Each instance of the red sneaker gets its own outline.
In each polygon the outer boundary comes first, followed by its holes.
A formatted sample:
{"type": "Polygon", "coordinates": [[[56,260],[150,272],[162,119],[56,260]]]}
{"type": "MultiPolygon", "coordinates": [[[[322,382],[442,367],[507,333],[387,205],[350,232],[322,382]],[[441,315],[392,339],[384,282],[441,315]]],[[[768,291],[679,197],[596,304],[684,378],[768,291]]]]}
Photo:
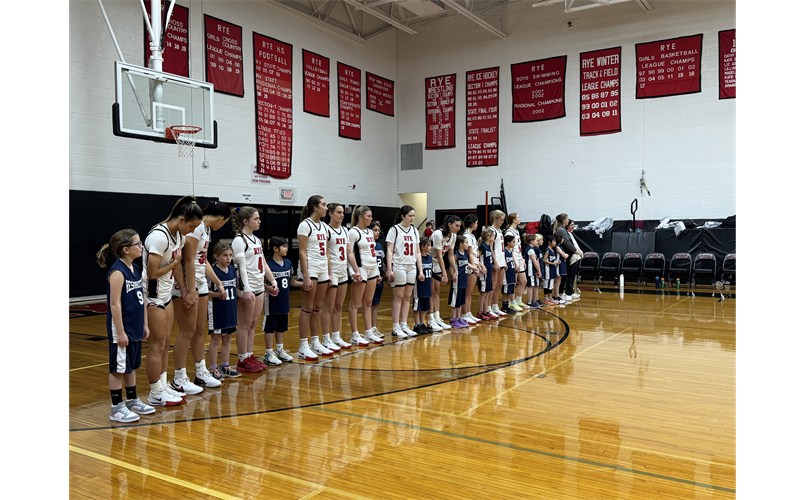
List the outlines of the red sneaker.
{"type": "Polygon", "coordinates": [[[257,366],[250,362],[250,358],[247,358],[238,362],[236,366],[238,372],[245,373],[258,373],[262,370],[257,366]]]}
{"type": "Polygon", "coordinates": [[[268,365],[255,358],[252,354],[249,359],[250,359],[252,364],[258,367],[261,371],[267,369],[268,365]]]}

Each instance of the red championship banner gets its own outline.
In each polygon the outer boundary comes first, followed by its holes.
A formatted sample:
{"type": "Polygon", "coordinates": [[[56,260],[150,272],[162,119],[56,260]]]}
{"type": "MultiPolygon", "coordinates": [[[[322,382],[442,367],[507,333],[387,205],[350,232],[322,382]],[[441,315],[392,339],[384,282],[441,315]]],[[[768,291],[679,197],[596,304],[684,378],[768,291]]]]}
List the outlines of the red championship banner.
{"type": "Polygon", "coordinates": [[[736,29],[719,31],[719,64],[720,68],[719,73],[719,99],[728,99],[736,97],[736,29]]]}
{"type": "Polygon", "coordinates": [[[361,70],[339,62],[338,61],[337,66],[339,85],[338,83],[339,95],[339,137],[343,137],[357,140],[361,140],[361,70]]]}
{"type": "Polygon", "coordinates": [[[204,19],[205,23],[206,75],[206,81],[214,85],[215,91],[244,98],[242,43],[242,27],[205,14],[204,19]]]}
{"type": "Polygon", "coordinates": [[[316,115],[326,117],[330,117],[330,91],[329,87],[330,77],[330,59],[320,55],[303,49],[304,80],[303,93],[303,111],[316,115]]]}
{"type": "MultiPolygon", "coordinates": [[[[189,23],[189,9],[175,3],[169,23],[164,35],[162,71],[180,76],[189,77],[189,48],[188,43],[189,23]]],[[[151,54],[149,31],[144,25],[145,51],[145,67],[150,67],[149,63],[151,54]]],[[[161,5],[163,23],[167,11],[166,2],[162,0],[161,5]]],[[[147,8],[150,22],[150,9],[147,8]]]]}
{"type": "Polygon", "coordinates": [[[498,165],[498,135],[499,116],[498,112],[499,92],[499,66],[470,72],[466,74],[467,82],[467,115],[466,119],[467,133],[467,167],[498,165]]]}
{"type": "Polygon", "coordinates": [[[565,105],[565,77],[567,61],[567,55],[545,59],[515,64],[511,64],[512,80],[512,122],[530,122],[548,120],[566,116],[565,105]]]}
{"type": "Polygon", "coordinates": [[[426,144],[425,149],[443,149],[455,147],[455,96],[456,74],[428,78],[425,79],[426,95],[426,144]]]}
{"type": "Polygon", "coordinates": [[[636,44],[637,77],[636,98],[640,99],[679,95],[701,92],[701,55],[703,34],[645,43],[636,44]]]}
{"type": "Polygon", "coordinates": [[[257,122],[257,173],[277,178],[288,178],[291,174],[292,132],[292,45],[255,33],[253,34],[254,60],[255,96],[257,122]]]}
{"type": "Polygon", "coordinates": [[[580,53],[581,65],[580,136],[590,136],[621,132],[620,94],[621,54],[621,47],[580,53]]]}
{"type": "Polygon", "coordinates": [[[388,116],[394,116],[394,88],[395,82],[370,73],[366,71],[366,89],[367,99],[366,108],[388,116]]]}

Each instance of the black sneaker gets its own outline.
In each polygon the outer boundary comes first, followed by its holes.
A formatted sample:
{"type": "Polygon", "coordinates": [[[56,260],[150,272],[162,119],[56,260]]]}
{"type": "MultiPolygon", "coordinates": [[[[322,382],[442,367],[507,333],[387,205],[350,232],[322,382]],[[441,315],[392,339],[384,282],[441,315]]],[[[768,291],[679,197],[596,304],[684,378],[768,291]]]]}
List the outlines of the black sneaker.
{"type": "Polygon", "coordinates": [[[413,329],[414,332],[418,335],[426,334],[428,332],[427,331],[422,324],[417,324],[413,329]]]}
{"type": "Polygon", "coordinates": [[[429,334],[433,333],[434,331],[427,323],[423,323],[423,329],[424,333],[429,334]]]}

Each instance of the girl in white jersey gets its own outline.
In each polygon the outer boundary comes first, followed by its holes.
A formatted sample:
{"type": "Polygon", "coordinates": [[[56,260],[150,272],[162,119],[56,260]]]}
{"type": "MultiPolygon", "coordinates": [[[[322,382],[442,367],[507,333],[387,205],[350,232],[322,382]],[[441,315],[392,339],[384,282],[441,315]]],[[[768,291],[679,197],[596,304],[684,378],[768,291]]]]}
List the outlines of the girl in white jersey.
{"type": "MultiPolygon", "coordinates": [[[[330,271],[330,280],[324,302],[324,314],[321,321],[322,333],[322,345],[333,351],[339,351],[343,348],[350,349],[353,345],[341,339],[340,334],[342,319],[342,311],[348,286],[349,276],[348,268],[357,269],[357,267],[351,246],[348,240],[348,229],[342,225],[345,213],[343,205],[339,203],[331,203],[327,205],[329,220],[327,227],[327,242],[330,271]],[[329,321],[324,321],[326,316],[329,321]]],[[[352,277],[353,281],[360,278],[356,272],[352,277]]]]}
{"type": "Polygon", "coordinates": [[[332,356],[333,351],[323,346],[319,339],[318,333],[320,321],[329,320],[329,316],[320,312],[329,285],[330,277],[327,242],[327,231],[324,219],[327,212],[327,205],[323,196],[315,195],[310,197],[302,211],[300,223],[297,230],[299,249],[299,278],[303,281],[302,292],[302,305],[299,320],[300,347],[297,358],[305,360],[317,360],[319,356],[332,356]],[[308,344],[308,334],[312,340],[308,344]]]}
{"type": "Polygon", "coordinates": [[[461,219],[453,214],[444,217],[443,225],[434,231],[431,236],[431,254],[433,258],[433,273],[432,286],[431,309],[429,315],[429,325],[435,332],[453,328],[440,318],[440,290],[442,285],[447,285],[450,281],[452,276],[457,276],[454,249],[456,236],[461,226],[461,219]],[[451,276],[447,275],[446,268],[449,264],[451,276]]]}
{"type": "Polygon", "coordinates": [[[494,237],[493,241],[492,250],[493,267],[492,272],[492,293],[490,299],[490,305],[487,310],[488,313],[492,313],[498,317],[506,316],[507,314],[499,309],[498,302],[501,292],[505,275],[506,263],[503,248],[504,244],[503,240],[504,236],[501,228],[505,219],[505,213],[496,210],[490,213],[490,218],[492,221],[492,228],[494,237]]]}
{"type": "Polygon", "coordinates": [[[219,387],[222,383],[212,376],[206,367],[204,342],[206,338],[207,328],[206,323],[209,294],[207,282],[208,276],[221,291],[223,286],[207,260],[207,251],[210,244],[212,231],[220,229],[230,218],[230,209],[224,202],[212,201],[204,206],[202,222],[195,230],[187,235],[182,253],[183,274],[175,276],[173,295],[175,299],[181,296],[177,281],[184,279],[189,293],[183,300],[184,307],[177,307],[173,310],[180,330],[174,344],[174,379],[172,383],[175,390],[191,394],[200,393],[204,387],[219,387]],[[191,350],[195,363],[195,379],[191,383],[186,373],[188,346],[191,350]]]}
{"type": "Polygon", "coordinates": [[[528,310],[529,306],[522,302],[522,297],[526,284],[525,261],[523,255],[521,238],[518,226],[521,222],[519,214],[515,213],[510,213],[507,218],[508,225],[503,235],[512,235],[514,238],[514,248],[512,251],[515,267],[516,275],[516,284],[514,308],[510,302],[510,307],[516,310],[528,310]]]}
{"type": "Polygon", "coordinates": [[[386,253],[387,268],[386,275],[393,292],[392,311],[392,334],[400,338],[412,337],[418,335],[407,326],[410,299],[417,280],[424,281],[425,277],[422,271],[422,262],[419,247],[419,234],[414,225],[415,211],[412,206],[404,205],[395,216],[394,225],[389,229],[386,239],[387,248],[386,253]]]}
{"type": "Polygon", "coordinates": [[[462,235],[468,243],[468,258],[470,266],[474,266],[478,269],[473,273],[468,275],[465,303],[462,309],[461,319],[471,325],[479,323],[481,320],[475,317],[471,314],[471,307],[472,295],[476,282],[477,276],[486,274],[486,270],[483,265],[483,261],[479,257],[479,247],[474,232],[477,228],[478,224],[478,219],[477,215],[471,214],[465,217],[463,225],[465,229],[462,235]]]}
{"type": "Polygon", "coordinates": [[[381,344],[385,341],[372,330],[372,303],[378,277],[378,267],[376,253],[376,244],[373,230],[368,228],[372,220],[372,212],[368,206],[356,206],[352,214],[351,227],[348,233],[349,243],[353,250],[357,267],[354,271],[360,279],[353,281],[351,288],[351,298],[349,308],[349,321],[352,332],[351,341],[352,345],[366,346],[370,343],[381,344]],[[358,332],[357,311],[361,306],[365,332],[363,336],[358,332]]]}
{"type": "MultiPolygon", "coordinates": [[[[170,333],[174,319],[174,305],[171,297],[174,275],[183,276],[181,255],[186,235],[195,230],[201,222],[203,215],[202,210],[191,196],[185,196],[176,203],[167,219],[152,228],[145,240],[143,251],[143,284],[146,289],[147,317],[150,334],[148,352],[146,358],[146,373],[151,389],[148,399],[149,404],[155,406],[176,405],[186,395],[171,388],[167,381],[168,352],[170,344],[170,333]]],[[[179,281],[180,291],[183,298],[187,298],[189,291],[183,279],[179,281]]],[[[185,307],[180,302],[179,307],[185,307]]]]}
{"type": "Polygon", "coordinates": [[[263,298],[267,283],[269,292],[274,295],[278,292],[277,283],[265,260],[262,242],[254,233],[260,229],[261,221],[258,210],[249,206],[233,209],[231,216],[233,230],[236,234],[231,244],[235,263],[239,279],[239,288],[243,294],[237,298],[237,312],[238,330],[236,341],[239,360],[236,369],[241,372],[254,373],[262,371],[268,366],[256,359],[253,354],[255,330],[262,308],[263,298]]]}

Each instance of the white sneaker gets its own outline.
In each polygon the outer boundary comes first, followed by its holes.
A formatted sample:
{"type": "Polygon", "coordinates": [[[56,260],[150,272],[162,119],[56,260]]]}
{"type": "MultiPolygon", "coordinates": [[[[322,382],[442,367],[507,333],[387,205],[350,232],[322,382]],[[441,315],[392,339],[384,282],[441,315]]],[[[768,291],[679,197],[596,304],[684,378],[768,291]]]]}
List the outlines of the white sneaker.
{"type": "Polygon", "coordinates": [[[469,318],[473,320],[476,324],[481,323],[482,320],[476,317],[470,313],[468,313],[469,318]]]}
{"type": "Polygon", "coordinates": [[[370,330],[364,333],[364,338],[369,341],[376,344],[381,344],[385,341],[376,335],[370,330]]]}
{"type": "Polygon", "coordinates": [[[408,335],[404,332],[403,332],[401,328],[393,328],[392,331],[392,336],[396,336],[399,339],[404,339],[408,337],[408,335]]]}
{"type": "Polygon", "coordinates": [[[321,344],[321,342],[317,340],[313,340],[310,346],[311,350],[315,353],[320,356],[329,356],[333,354],[333,352],[321,344]]]}
{"type": "Polygon", "coordinates": [[[435,332],[442,331],[443,329],[438,322],[432,320],[428,322],[428,326],[435,332]]]}
{"type": "Polygon", "coordinates": [[[467,313],[461,316],[462,320],[470,325],[474,325],[478,323],[478,320],[474,319],[469,313],[467,313]]]}
{"type": "Polygon", "coordinates": [[[572,302],[573,298],[573,297],[563,293],[560,297],[561,297],[561,299],[567,302],[572,302]]]}
{"type": "Polygon", "coordinates": [[[490,307],[487,310],[487,314],[488,314],[494,318],[496,319],[500,316],[495,312],[495,310],[490,307]]]}
{"type": "Polygon", "coordinates": [[[378,338],[384,339],[384,334],[377,329],[376,327],[372,327],[372,329],[371,329],[375,336],[380,337],[378,338]]]}
{"type": "Polygon", "coordinates": [[[110,416],[110,420],[123,423],[129,423],[137,421],[140,419],[139,415],[131,411],[125,404],[125,401],[118,404],[111,406],[110,416]]]}
{"type": "Polygon", "coordinates": [[[448,330],[452,329],[452,326],[451,325],[444,322],[441,318],[437,316],[436,319],[436,320],[441,328],[444,330],[448,330]]]}
{"type": "Polygon", "coordinates": [[[272,366],[277,366],[282,364],[282,361],[278,358],[273,350],[268,350],[262,359],[265,364],[272,366]]]}
{"type": "Polygon", "coordinates": [[[189,381],[189,379],[185,374],[176,379],[170,384],[172,389],[178,392],[182,392],[188,395],[193,395],[201,393],[203,390],[203,388],[196,385],[189,381]]]}
{"type": "Polygon", "coordinates": [[[504,317],[508,314],[502,311],[501,311],[497,305],[496,305],[492,307],[494,312],[498,317],[504,317]]]}
{"type": "Polygon", "coordinates": [[[417,333],[410,329],[407,325],[408,324],[401,324],[401,330],[409,337],[413,337],[417,336],[417,333]]]}
{"type": "Polygon", "coordinates": [[[174,406],[182,403],[182,398],[178,396],[175,396],[167,392],[164,386],[161,386],[157,392],[151,391],[147,399],[149,405],[158,406],[174,406]]]}
{"type": "Polygon", "coordinates": [[[219,379],[214,378],[208,370],[205,368],[202,370],[197,370],[194,381],[194,384],[200,386],[212,388],[220,387],[222,384],[219,379]]]}
{"type": "Polygon", "coordinates": [[[580,298],[580,294],[579,293],[575,293],[570,296],[574,298],[574,299],[578,299],[580,298]]]}
{"type": "Polygon", "coordinates": [[[301,345],[297,355],[299,359],[308,360],[317,360],[318,356],[311,350],[310,345],[301,345]]]}
{"type": "Polygon", "coordinates": [[[339,334],[331,334],[331,338],[334,343],[343,349],[350,349],[353,345],[347,342],[342,339],[341,338],[339,334]]]}
{"type": "Polygon", "coordinates": [[[293,362],[293,359],[288,352],[288,351],[283,348],[282,349],[278,348],[275,349],[275,354],[277,358],[283,362],[293,362]]]}
{"type": "Polygon", "coordinates": [[[333,352],[339,352],[342,348],[339,346],[330,339],[326,339],[322,344],[323,346],[333,352]]]}
{"type": "Polygon", "coordinates": [[[362,337],[359,333],[355,332],[353,332],[350,343],[353,345],[363,346],[367,346],[371,343],[370,342],[362,337]]]}

